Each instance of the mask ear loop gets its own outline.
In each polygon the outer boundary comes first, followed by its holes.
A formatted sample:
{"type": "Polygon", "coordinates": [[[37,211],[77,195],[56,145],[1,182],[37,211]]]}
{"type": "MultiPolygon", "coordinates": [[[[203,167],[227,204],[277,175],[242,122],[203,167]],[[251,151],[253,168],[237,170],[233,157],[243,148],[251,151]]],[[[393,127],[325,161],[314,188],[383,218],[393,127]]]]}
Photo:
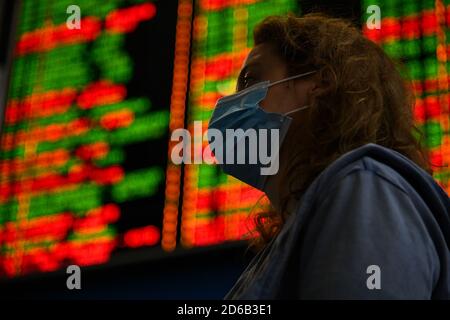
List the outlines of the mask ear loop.
{"type": "MultiPolygon", "coordinates": [[[[296,75],[270,83],[266,86],[268,87],[281,83],[287,81],[301,77],[311,74],[318,72],[316,71],[318,70],[315,70],[296,75]]],[[[288,115],[295,112],[302,110],[309,107],[309,105],[305,105],[307,106],[300,107],[290,111],[284,114],[284,115],[288,115]]]]}
{"type": "Polygon", "coordinates": [[[286,116],[288,115],[299,111],[310,107],[309,105],[305,105],[305,106],[297,108],[286,113],[283,114],[286,116]]]}
{"type": "MultiPolygon", "coordinates": [[[[301,77],[311,74],[318,72],[316,71],[318,70],[314,70],[308,72],[296,75],[283,79],[279,80],[269,84],[268,87],[281,83],[287,81],[301,77]]],[[[285,116],[293,113],[304,109],[309,107],[309,105],[305,105],[307,106],[300,107],[290,111],[286,113],[284,113],[285,116]]]]}
{"type": "Polygon", "coordinates": [[[301,77],[317,72],[317,70],[315,70],[301,74],[296,75],[283,79],[278,80],[269,84],[268,87],[287,81],[301,77]]]}

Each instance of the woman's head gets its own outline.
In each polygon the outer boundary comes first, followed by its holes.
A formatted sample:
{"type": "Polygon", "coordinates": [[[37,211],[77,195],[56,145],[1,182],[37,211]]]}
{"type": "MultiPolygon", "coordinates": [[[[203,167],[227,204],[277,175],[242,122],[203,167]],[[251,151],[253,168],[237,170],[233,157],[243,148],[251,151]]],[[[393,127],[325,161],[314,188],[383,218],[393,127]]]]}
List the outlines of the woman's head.
{"type": "Polygon", "coordinates": [[[259,105],[268,111],[283,113],[305,105],[311,107],[291,115],[294,119],[281,149],[279,174],[269,179],[268,195],[276,210],[256,214],[258,236],[254,244],[263,244],[277,234],[289,213],[289,204],[298,200],[302,194],[318,174],[340,156],[353,149],[368,143],[375,143],[400,152],[431,173],[426,154],[419,141],[421,134],[413,124],[413,112],[414,98],[407,83],[402,78],[394,63],[379,46],[366,38],[350,22],[317,14],[312,14],[301,17],[291,15],[268,17],[254,28],[254,47],[247,57],[238,79],[237,91],[263,80],[274,81],[313,70],[318,72],[305,77],[285,82],[270,88],[266,97],[259,105]]]}
{"type": "MultiPolygon", "coordinates": [[[[238,92],[255,84],[262,81],[268,80],[272,83],[287,78],[288,75],[292,76],[289,71],[289,66],[278,53],[274,43],[262,42],[255,45],[248,55],[240,72],[235,90],[238,92]]],[[[315,83],[312,76],[308,74],[303,77],[284,82],[270,87],[266,96],[260,104],[262,108],[269,112],[286,113],[291,111],[298,107],[307,105],[310,96],[315,87],[315,83]]]]}

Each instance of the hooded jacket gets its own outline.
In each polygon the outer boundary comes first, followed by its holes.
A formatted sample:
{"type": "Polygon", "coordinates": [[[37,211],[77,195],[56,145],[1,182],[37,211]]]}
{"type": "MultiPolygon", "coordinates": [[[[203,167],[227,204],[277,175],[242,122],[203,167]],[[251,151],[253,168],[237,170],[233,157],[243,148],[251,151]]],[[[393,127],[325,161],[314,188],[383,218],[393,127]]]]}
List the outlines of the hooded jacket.
{"type": "Polygon", "coordinates": [[[224,299],[450,299],[450,199],[441,187],[428,173],[402,154],[376,144],[367,144],[343,155],[321,172],[304,193],[295,211],[288,219],[279,234],[261,251],[254,258],[224,299]]]}

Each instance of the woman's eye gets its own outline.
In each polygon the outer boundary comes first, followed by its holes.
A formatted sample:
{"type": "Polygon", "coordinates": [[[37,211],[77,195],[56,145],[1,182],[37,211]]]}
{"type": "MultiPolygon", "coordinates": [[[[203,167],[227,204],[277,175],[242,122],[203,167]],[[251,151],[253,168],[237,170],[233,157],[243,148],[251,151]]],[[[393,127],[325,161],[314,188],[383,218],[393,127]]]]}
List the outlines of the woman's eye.
{"type": "Polygon", "coordinates": [[[250,86],[256,82],[256,79],[255,78],[251,76],[248,76],[244,78],[243,82],[244,88],[246,88],[250,86]]]}
{"type": "Polygon", "coordinates": [[[242,76],[239,77],[237,85],[237,92],[238,92],[249,87],[254,84],[258,82],[258,81],[257,77],[249,73],[247,73],[242,76]]]}

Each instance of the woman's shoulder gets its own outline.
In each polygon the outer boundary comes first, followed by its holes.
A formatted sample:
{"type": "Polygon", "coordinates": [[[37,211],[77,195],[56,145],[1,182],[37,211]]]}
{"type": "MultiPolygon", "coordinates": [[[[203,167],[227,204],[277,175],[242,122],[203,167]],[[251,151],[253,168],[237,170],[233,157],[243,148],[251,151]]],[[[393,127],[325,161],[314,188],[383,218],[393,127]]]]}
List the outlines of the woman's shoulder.
{"type": "Polygon", "coordinates": [[[367,181],[371,180],[375,182],[379,185],[389,184],[412,197],[417,197],[422,198],[431,203],[437,200],[443,204],[445,211],[449,212],[449,200],[448,196],[439,184],[424,170],[408,158],[396,151],[373,143],[369,143],[344,154],[325,169],[313,182],[306,192],[311,194],[306,197],[317,196],[321,198],[333,192],[338,184],[342,184],[346,181],[351,180],[351,176],[358,175],[365,176],[367,181]]]}
{"type": "Polygon", "coordinates": [[[436,298],[448,297],[450,285],[450,257],[449,253],[450,233],[449,198],[433,179],[411,161],[391,150],[375,145],[367,145],[339,158],[318,177],[304,195],[303,201],[293,218],[292,224],[286,229],[283,237],[284,251],[300,254],[298,268],[301,272],[301,291],[305,297],[331,296],[336,297],[397,297],[430,298],[433,287],[442,288],[433,292],[436,298]],[[384,292],[367,291],[363,281],[367,275],[366,268],[374,263],[383,270],[386,283],[384,292]],[[427,281],[408,283],[415,275],[427,281]],[[327,291],[333,281],[335,292],[327,291]],[[339,291],[350,286],[354,291],[339,291]],[[413,292],[408,291],[415,285],[413,292]],[[326,281],[321,280],[326,275],[326,281]]]}

